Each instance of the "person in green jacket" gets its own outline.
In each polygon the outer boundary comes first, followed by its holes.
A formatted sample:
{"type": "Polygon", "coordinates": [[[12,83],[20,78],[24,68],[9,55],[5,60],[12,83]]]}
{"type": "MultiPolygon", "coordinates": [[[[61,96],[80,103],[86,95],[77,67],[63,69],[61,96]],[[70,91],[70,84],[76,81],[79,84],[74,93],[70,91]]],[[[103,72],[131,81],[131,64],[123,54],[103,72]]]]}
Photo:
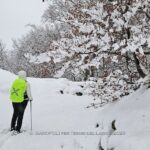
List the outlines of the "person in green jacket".
{"type": "Polygon", "coordinates": [[[28,101],[32,101],[33,100],[32,97],[31,93],[30,86],[29,82],[27,82],[26,77],[27,76],[25,71],[19,71],[18,74],[18,78],[14,80],[10,90],[10,99],[12,103],[13,109],[13,114],[11,122],[11,131],[16,130],[14,131],[20,132],[20,131],[22,124],[24,114],[26,107],[28,103],[28,101]]]}

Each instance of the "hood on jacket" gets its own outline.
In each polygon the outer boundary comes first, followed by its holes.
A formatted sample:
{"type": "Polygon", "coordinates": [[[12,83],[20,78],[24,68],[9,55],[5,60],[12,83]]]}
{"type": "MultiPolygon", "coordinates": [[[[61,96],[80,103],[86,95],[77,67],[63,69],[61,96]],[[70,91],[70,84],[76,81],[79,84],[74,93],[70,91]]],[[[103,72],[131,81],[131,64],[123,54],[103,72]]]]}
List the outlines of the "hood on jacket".
{"type": "Polygon", "coordinates": [[[21,79],[26,80],[27,74],[25,71],[22,70],[18,72],[18,77],[21,79]]]}

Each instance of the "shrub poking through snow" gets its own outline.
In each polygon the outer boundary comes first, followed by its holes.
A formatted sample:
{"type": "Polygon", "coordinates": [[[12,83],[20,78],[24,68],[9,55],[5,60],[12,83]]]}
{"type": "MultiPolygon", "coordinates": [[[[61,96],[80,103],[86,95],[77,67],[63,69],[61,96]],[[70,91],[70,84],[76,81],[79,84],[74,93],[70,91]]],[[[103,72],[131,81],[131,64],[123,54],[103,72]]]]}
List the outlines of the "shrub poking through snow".
{"type": "Polygon", "coordinates": [[[127,82],[125,77],[121,71],[119,70],[117,70],[109,75],[108,77],[99,79],[98,82],[88,82],[88,84],[86,86],[88,89],[89,94],[93,96],[94,98],[94,102],[90,104],[87,108],[92,107],[97,108],[102,106],[110,102],[113,102],[120,99],[120,98],[128,95],[136,90],[138,90],[142,84],[144,84],[148,79],[143,80],[135,82],[136,83],[129,83],[127,82]]]}

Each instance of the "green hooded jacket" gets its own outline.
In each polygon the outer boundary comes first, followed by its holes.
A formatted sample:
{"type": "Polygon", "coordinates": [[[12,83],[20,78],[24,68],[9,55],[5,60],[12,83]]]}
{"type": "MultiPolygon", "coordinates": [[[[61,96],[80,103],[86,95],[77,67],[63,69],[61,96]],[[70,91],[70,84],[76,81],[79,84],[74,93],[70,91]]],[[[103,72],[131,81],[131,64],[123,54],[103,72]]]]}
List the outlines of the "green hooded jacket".
{"type": "Polygon", "coordinates": [[[10,98],[13,103],[20,103],[24,101],[24,94],[26,90],[27,86],[26,80],[24,80],[19,78],[14,81],[10,90],[10,98]]]}

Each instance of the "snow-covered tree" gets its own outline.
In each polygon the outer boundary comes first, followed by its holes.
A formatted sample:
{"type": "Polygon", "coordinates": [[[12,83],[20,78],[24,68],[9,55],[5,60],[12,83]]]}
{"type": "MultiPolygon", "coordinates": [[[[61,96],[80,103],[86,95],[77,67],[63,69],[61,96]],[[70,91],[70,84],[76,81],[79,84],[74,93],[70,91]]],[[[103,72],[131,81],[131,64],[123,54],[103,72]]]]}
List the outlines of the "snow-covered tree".
{"type": "Polygon", "coordinates": [[[8,58],[6,52],[5,45],[1,40],[0,42],[0,68],[3,69],[8,69],[8,58]]]}
{"type": "Polygon", "coordinates": [[[52,47],[51,44],[53,40],[55,40],[59,39],[59,29],[58,31],[56,26],[55,29],[54,29],[47,26],[43,27],[40,27],[32,26],[32,28],[30,32],[19,40],[14,40],[13,44],[13,48],[12,59],[16,61],[15,62],[14,66],[16,66],[14,72],[16,72],[21,69],[25,69],[28,72],[29,76],[44,77],[49,77],[53,76],[54,72],[54,63],[52,55],[51,55],[48,53],[52,51],[52,47]]]}
{"type": "MultiPolygon", "coordinates": [[[[93,88],[91,94],[96,97],[100,97],[103,103],[116,100],[122,96],[127,95],[139,87],[139,83],[136,83],[136,80],[144,76],[149,72],[150,62],[149,56],[150,52],[150,32],[149,28],[150,20],[150,2],[147,0],[119,0],[115,1],[99,0],[77,0],[79,1],[71,0],[65,0],[60,3],[64,3],[63,6],[69,6],[61,15],[58,22],[68,24],[68,30],[61,32],[61,39],[57,41],[53,41],[53,46],[55,50],[60,54],[62,64],[64,64],[61,68],[57,73],[58,76],[66,77],[72,80],[85,80],[89,79],[93,77],[99,78],[97,83],[88,86],[93,88]],[[120,72],[119,75],[115,72],[120,72]]],[[[50,13],[46,18],[51,20],[50,13]]],[[[60,17],[57,13],[55,18],[60,17]]],[[[47,14],[50,10],[46,12],[47,14]]]]}
{"type": "MultiPolygon", "coordinates": [[[[69,7],[67,14],[65,13],[64,17],[58,20],[66,23],[70,26],[69,31],[62,32],[61,36],[61,40],[57,41],[58,42],[54,41],[54,46],[57,51],[62,51],[66,52],[66,56],[63,57],[69,56],[69,58],[65,65],[65,66],[68,71],[68,67],[75,69],[71,71],[79,74],[80,70],[87,76],[94,76],[93,69],[98,70],[97,74],[101,77],[99,71],[102,66],[107,65],[107,59],[109,62],[109,69],[115,63],[113,62],[123,61],[123,66],[126,67],[126,71],[132,76],[137,70],[140,76],[145,77],[145,73],[142,68],[140,58],[145,56],[145,54],[149,53],[149,1],[144,1],[140,0],[134,1],[117,1],[111,2],[97,0],[93,1],[88,0],[84,1],[83,0],[75,1],[71,0],[67,0],[62,2],[71,7],[69,7]],[[106,63],[102,65],[103,60],[106,63]]],[[[107,66],[105,71],[103,72],[108,71],[107,66]]],[[[111,68],[110,70],[108,73],[111,73],[111,68]]]]}
{"type": "Polygon", "coordinates": [[[90,88],[90,93],[96,97],[100,97],[102,102],[106,103],[107,102],[116,100],[123,96],[128,94],[137,89],[140,85],[136,82],[140,77],[144,77],[148,74],[150,66],[150,27],[149,29],[150,21],[150,2],[147,0],[56,0],[50,3],[48,8],[43,15],[44,26],[38,26],[30,25],[31,29],[30,32],[20,39],[15,41],[12,56],[13,71],[16,72],[21,69],[25,69],[30,76],[41,77],[64,77],[76,81],[82,81],[93,80],[92,84],[87,84],[90,88]]]}
{"type": "MultiPolygon", "coordinates": [[[[43,20],[46,24],[46,27],[40,27],[32,26],[32,30],[28,34],[18,41],[14,42],[14,49],[18,52],[17,57],[25,60],[29,66],[39,66],[43,63],[49,68],[49,61],[53,60],[55,64],[56,76],[59,77],[63,76],[73,80],[86,80],[91,77],[97,77],[99,78],[107,76],[117,69],[120,69],[123,73],[128,75],[131,82],[135,80],[140,76],[144,77],[146,73],[143,69],[143,65],[146,69],[149,68],[148,56],[145,54],[149,54],[149,1],[137,0],[119,0],[115,1],[103,0],[63,0],[65,1],[56,0],[49,5],[43,16],[43,20]],[[46,58],[46,61],[42,61],[43,58],[46,58]],[[43,56],[47,54],[47,57],[43,56]]],[[[40,67],[37,69],[33,69],[38,71],[40,67]]],[[[39,75],[37,72],[34,73],[39,75]]]]}

